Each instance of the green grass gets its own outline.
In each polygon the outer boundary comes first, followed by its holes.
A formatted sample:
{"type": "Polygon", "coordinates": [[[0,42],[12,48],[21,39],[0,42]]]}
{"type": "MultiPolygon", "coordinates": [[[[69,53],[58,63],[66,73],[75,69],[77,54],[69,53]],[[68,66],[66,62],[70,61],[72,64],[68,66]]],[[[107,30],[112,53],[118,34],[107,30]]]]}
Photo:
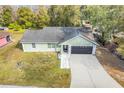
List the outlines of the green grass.
{"type": "Polygon", "coordinates": [[[11,34],[14,42],[11,43],[4,47],[0,49],[0,84],[20,85],[29,86],[46,87],[69,87],[70,85],[70,70],[64,69],[60,69],[60,62],[57,58],[56,53],[25,53],[20,49],[18,48],[18,44],[17,44],[21,37],[22,37],[22,33],[12,32],[11,34]]]}
{"type": "Polygon", "coordinates": [[[117,42],[119,43],[119,47],[117,49],[118,52],[124,56],[124,38],[117,38],[116,41],[117,42]]]}
{"type": "Polygon", "coordinates": [[[12,30],[14,29],[9,29],[8,32],[13,33],[17,33],[15,32],[20,33],[24,33],[24,31],[26,30],[22,29],[18,31],[12,30]]]}
{"type": "Polygon", "coordinates": [[[124,45],[122,45],[117,49],[118,51],[118,52],[124,56],[124,45]]]}

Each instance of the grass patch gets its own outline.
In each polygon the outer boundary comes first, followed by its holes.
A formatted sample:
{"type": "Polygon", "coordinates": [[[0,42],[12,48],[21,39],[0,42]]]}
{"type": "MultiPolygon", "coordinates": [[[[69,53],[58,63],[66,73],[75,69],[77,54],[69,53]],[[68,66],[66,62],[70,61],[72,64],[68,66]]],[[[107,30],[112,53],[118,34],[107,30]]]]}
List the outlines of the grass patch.
{"type": "Polygon", "coordinates": [[[122,42],[117,49],[118,52],[124,56],[124,42],[122,42]]]}
{"type": "Polygon", "coordinates": [[[20,31],[16,31],[12,29],[9,29],[8,32],[13,33],[24,33],[26,31],[23,29],[18,30],[20,31]]]}
{"type": "Polygon", "coordinates": [[[22,33],[12,32],[11,34],[12,36],[13,42],[4,47],[0,49],[0,84],[20,85],[29,86],[46,87],[69,87],[70,85],[70,70],[60,69],[60,62],[57,58],[56,53],[26,53],[22,51],[22,50],[18,48],[17,43],[18,45],[18,42],[22,36],[22,33]]]}
{"type": "Polygon", "coordinates": [[[113,40],[119,44],[119,47],[117,49],[118,52],[124,56],[124,38],[115,38],[117,39],[113,40]]]}

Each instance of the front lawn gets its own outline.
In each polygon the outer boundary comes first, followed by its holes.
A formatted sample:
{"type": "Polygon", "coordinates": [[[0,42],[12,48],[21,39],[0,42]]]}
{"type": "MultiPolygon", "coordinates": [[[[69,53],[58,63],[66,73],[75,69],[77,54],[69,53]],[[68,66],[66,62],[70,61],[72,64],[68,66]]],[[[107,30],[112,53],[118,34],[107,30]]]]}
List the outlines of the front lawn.
{"type": "Polygon", "coordinates": [[[18,42],[22,36],[22,33],[17,33],[19,32],[14,33],[13,31],[12,36],[13,42],[12,42],[6,46],[0,49],[0,84],[20,85],[29,86],[46,87],[69,87],[70,85],[70,70],[68,70],[60,69],[60,62],[57,58],[56,53],[24,53],[21,49],[17,48],[19,47],[18,42]]]}

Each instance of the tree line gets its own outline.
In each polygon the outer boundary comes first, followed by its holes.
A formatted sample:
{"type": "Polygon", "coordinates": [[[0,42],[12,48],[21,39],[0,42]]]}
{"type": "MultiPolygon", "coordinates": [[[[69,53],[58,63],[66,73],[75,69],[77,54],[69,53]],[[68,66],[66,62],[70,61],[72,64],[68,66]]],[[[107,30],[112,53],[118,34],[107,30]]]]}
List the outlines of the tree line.
{"type": "Polygon", "coordinates": [[[21,6],[23,7],[19,7],[15,12],[11,6],[1,6],[0,11],[0,24],[1,26],[5,26],[15,30],[26,29],[30,28],[34,28],[38,29],[42,28],[46,26],[60,26],[64,27],[73,26],[82,26],[83,22],[83,20],[87,20],[90,21],[93,26],[94,27],[98,29],[102,35],[103,40],[107,40],[111,38],[111,35],[115,33],[120,31],[124,31],[124,6],[85,6],[87,5],[75,6],[70,5],[66,6],[58,6],[55,5],[47,7],[45,6],[39,6],[39,8],[35,11],[34,11],[27,7],[21,6]]]}

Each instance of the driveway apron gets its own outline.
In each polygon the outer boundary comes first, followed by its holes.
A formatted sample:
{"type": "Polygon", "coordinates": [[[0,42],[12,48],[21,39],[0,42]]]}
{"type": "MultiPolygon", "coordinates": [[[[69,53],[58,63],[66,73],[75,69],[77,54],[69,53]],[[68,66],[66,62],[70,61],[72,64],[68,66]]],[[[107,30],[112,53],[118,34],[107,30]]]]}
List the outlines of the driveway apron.
{"type": "Polygon", "coordinates": [[[84,54],[86,55],[81,54],[83,55],[76,54],[72,54],[69,60],[71,69],[71,83],[70,87],[73,88],[121,88],[121,86],[106,72],[102,66],[98,61],[96,57],[93,55],[88,55],[84,54]]]}

